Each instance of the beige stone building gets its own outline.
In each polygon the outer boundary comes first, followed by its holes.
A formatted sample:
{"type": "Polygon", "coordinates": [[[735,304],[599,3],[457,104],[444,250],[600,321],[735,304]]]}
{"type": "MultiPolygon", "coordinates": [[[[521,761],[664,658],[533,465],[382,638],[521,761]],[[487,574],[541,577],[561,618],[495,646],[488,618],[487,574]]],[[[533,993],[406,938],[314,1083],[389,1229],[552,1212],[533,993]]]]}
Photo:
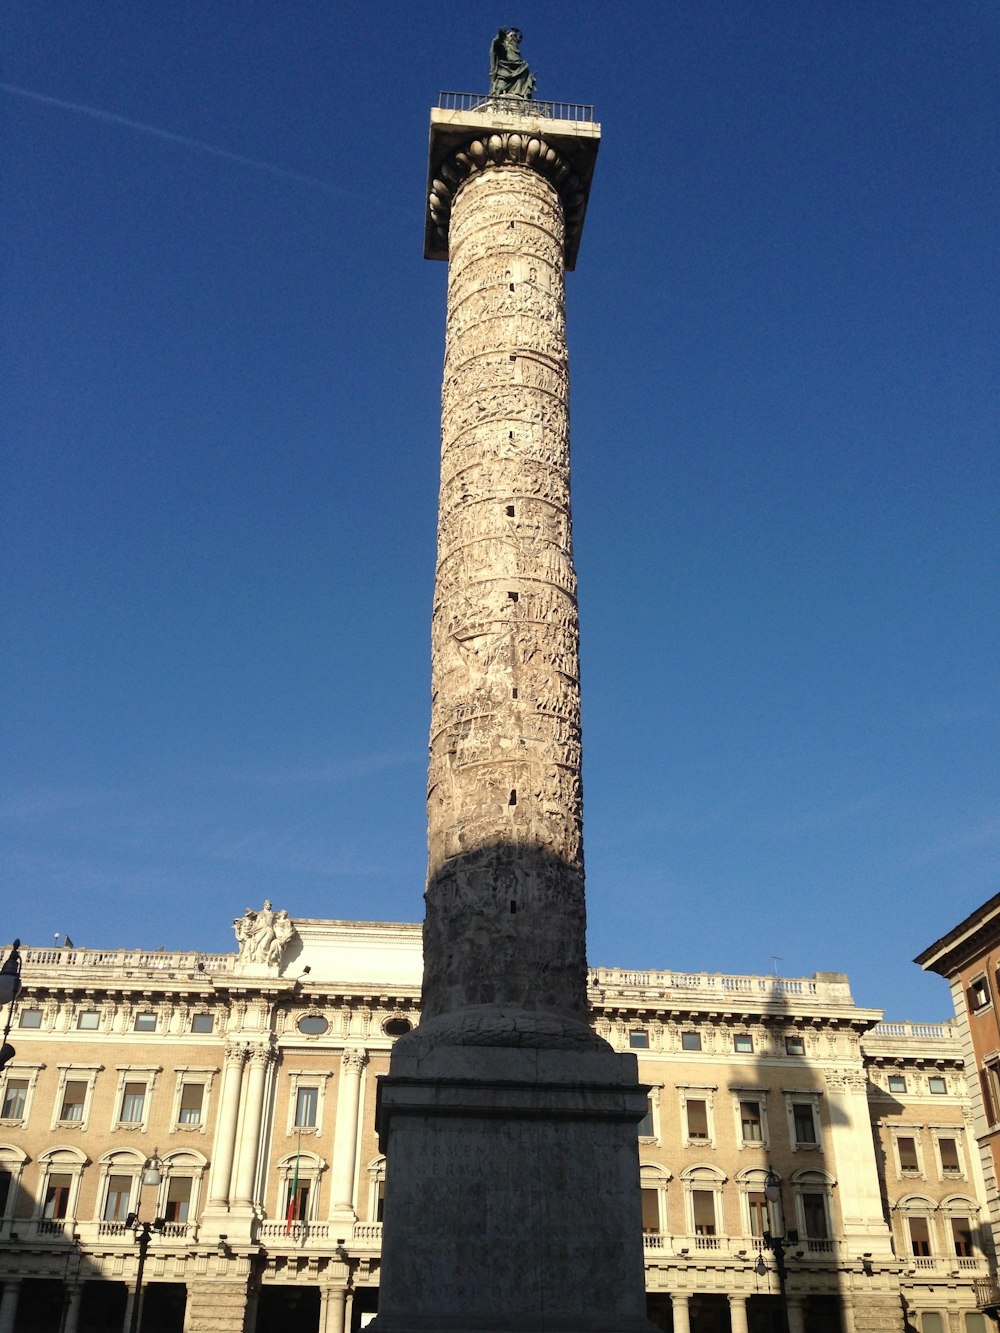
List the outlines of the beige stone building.
{"type": "MultiPolygon", "coordinates": [[[[131,1213],[153,1224],[143,1276],[144,1333],[285,1333],[348,1333],[365,1325],[377,1307],[384,1167],[375,1132],[376,1093],[394,1039],[418,1021],[422,934],[416,925],[290,920],[272,912],[268,937],[240,924],[239,955],[28,948],[12,1040],[17,1053],[0,1078],[0,1333],[103,1333],[131,1326],[139,1253],[131,1213]],[[141,1184],[152,1157],[160,1182],[141,1184]]],[[[846,977],[829,973],[802,980],[598,968],[589,975],[594,1027],[617,1049],[634,1053],[651,1095],[639,1138],[647,1287],[651,1319],[676,1333],[769,1333],[780,1328],[777,1273],[763,1233],[784,1229],[790,1333],[851,1332],[857,1311],[883,1310],[886,1327],[930,1333],[984,1333],[974,1285],[992,1273],[984,1184],[959,1042],[952,1025],[889,1023],[854,1004],[846,977]],[[780,1177],[781,1200],[768,1211],[763,1185],[769,1169],[780,1177]]]]}

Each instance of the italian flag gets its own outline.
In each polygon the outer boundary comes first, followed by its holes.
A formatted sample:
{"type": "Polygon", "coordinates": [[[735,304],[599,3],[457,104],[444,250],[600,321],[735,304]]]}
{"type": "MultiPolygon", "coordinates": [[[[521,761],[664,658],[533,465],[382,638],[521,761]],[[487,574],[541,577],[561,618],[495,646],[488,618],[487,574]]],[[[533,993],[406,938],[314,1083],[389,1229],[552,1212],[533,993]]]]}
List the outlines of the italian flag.
{"type": "Polygon", "coordinates": [[[300,1153],[297,1149],[294,1172],[288,1199],[286,1223],[286,1235],[290,1234],[291,1229],[294,1217],[299,1181],[299,1169],[300,1153]]]}

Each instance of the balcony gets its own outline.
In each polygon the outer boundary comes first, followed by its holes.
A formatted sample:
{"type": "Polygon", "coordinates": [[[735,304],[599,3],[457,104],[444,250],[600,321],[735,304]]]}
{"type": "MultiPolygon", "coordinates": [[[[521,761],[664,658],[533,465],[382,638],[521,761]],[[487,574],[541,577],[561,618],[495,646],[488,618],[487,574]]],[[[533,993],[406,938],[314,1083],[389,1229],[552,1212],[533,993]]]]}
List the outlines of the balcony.
{"type": "Polygon", "coordinates": [[[448,111],[508,115],[527,118],[583,123],[594,123],[594,106],[565,102],[557,102],[506,96],[491,96],[487,93],[440,92],[437,109],[448,111]]]}

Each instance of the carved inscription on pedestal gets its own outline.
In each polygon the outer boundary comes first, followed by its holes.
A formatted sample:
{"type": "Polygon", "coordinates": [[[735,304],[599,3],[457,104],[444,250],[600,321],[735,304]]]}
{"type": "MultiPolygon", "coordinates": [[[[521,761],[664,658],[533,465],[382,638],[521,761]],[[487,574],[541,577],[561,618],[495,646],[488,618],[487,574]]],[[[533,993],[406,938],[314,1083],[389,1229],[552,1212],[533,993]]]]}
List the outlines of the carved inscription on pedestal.
{"type": "Polygon", "coordinates": [[[586,1019],[577,606],[571,539],[567,361],[565,332],[563,203],[555,186],[531,165],[499,162],[478,171],[458,186],[450,211],[448,313],[442,409],[442,451],[437,570],[432,632],[433,695],[428,798],[429,874],[425,928],[424,1020],[475,1004],[512,1005],[586,1019]]]}

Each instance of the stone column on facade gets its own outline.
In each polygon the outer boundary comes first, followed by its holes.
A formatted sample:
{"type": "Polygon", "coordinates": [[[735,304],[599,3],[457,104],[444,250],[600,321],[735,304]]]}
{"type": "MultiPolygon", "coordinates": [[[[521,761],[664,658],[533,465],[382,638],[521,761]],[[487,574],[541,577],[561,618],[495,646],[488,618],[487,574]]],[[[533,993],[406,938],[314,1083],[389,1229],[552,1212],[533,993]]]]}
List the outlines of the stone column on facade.
{"type": "Polygon", "coordinates": [[[884,1215],[865,1074],[861,1069],[826,1073],[829,1127],[825,1132],[829,1134],[832,1150],[832,1169],[836,1174],[842,1233],[849,1253],[868,1252],[877,1257],[892,1258],[892,1237],[884,1215]]]}
{"type": "Polygon", "coordinates": [[[362,1073],[368,1058],[364,1048],[349,1048],[344,1051],[341,1064],[341,1077],[338,1091],[336,1121],[332,1159],[330,1213],[347,1211],[354,1215],[355,1168],[357,1157],[362,1073]]]}
{"type": "Polygon", "coordinates": [[[14,1333],[20,1289],[22,1278],[9,1275],[4,1278],[3,1291],[0,1297],[0,1333],[14,1333]]]}
{"type": "Polygon", "coordinates": [[[252,1207],[255,1201],[254,1194],[260,1146],[260,1137],[268,1067],[273,1057],[273,1051],[265,1045],[254,1045],[249,1052],[242,1130],[233,1193],[233,1203],[240,1207],[252,1207]]]}
{"type": "Polygon", "coordinates": [[[67,1284],[64,1294],[65,1306],[65,1315],[60,1333],[78,1333],[79,1320],[81,1308],[83,1291],[83,1281],[72,1281],[67,1284]]]}
{"type": "Polygon", "coordinates": [[[321,1307],[319,1325],[319,1333],[344,1333],[345,1327],[346,1303],[347,1293],[346,1288],[327,1286],[321,1288],[321,1307]]]}
{"type": "Polygon", "coordinates": [[[799,1296],[787,1296],[788,1333],[805,1333],[804,1312],[804,1298],[799,1296]]]}
{"type": "Polygon", "coordinates": [[[728,1298],[730,1314],[731,1333],[748,1333],[747,1298],[741,1294],[729,1294],[728,1298]]]}
{"type": "Polygon", "coordinates": [[[226,1048],[220,1095],[220,1108],[210,1177],[208,1207],[226,1207],[230,1201],[232,1168],[234,1158],[244,1063],[247,1055],[247,1048],[243,1045],[229,1043],[226,1048]]]}
{"type": "Polygon", "coordinates": [[[673,1333],[690,1333],[690,1296],[686,1293],[671,1293],[670,1297],[672,1309],[673,1327],[673,1333]]]}
{"type": "MultiPolygon", "coordinates": [[[[134,1285],[128,1284],[126,1290],[126,1302],[124,1312],[122,1327],[122,1333],[131,1333],[131,1328],[132,1316],[137,1296],[137,1291],[134,1285]]],[[[1,1329],[0,1333],[4,1333],[1,1329]]]]}

